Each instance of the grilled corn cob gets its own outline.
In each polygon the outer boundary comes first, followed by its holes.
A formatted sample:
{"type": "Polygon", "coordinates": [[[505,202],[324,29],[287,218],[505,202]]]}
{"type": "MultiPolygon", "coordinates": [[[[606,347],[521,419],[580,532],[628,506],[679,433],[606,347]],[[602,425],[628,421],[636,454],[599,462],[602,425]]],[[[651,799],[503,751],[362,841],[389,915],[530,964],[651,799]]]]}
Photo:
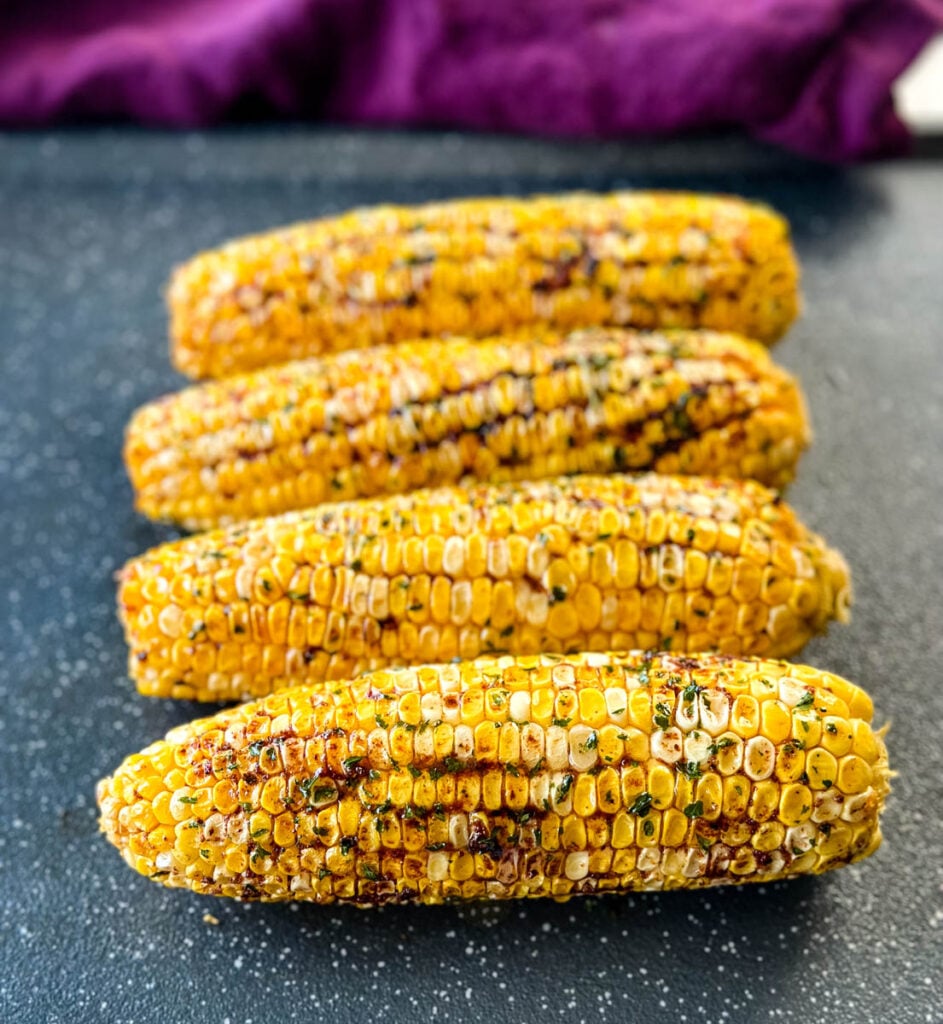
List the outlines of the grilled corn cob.
{"type": "Polygon", "coordinates": [[[822,872],[871,854],[881,842],[879,818],[889,786],[886,752],[881,735],[871,728],[872,702],[859,687],[826,672],[776,661],[739,661],[713,655],[686,657],[635,653],[521,657],[376,671],[340,685],[300,687],[178,728],[125,763],[98,787],[102,829],[133,869],[168,886],[248,900],[376,903],[585,894],[648,889],[696,888],[822,872]]]}
{"type": "Polygon", "coordinates": [[[608,323],[650,328],[699,326],[734,331],[769,342],[781,336],[798,310],[798,271],[786,222],[770,209],[734,198],[665,193],[624,193],[457,201],[417,207],[378,206],[239,240],[195,258],[174,272],[168,291],[173,359],[177,368],[194,377],[217,377],[298,358],[428,335],[459,334],[481,337],[541,322],[559,328],[608,323]]]}
{"type": "Polygon", "coordinates": [[[567,473],[637,469],[754,478],[777,487],[787,482],[810,435],[799,384],[758,345],[735,336],[700,332],[649,333],[597,328],[564,337],[414,342],[296,363],[183,390],[144,407],[131,419],[124,452],[139,511],[196,529],[330,501],[399,492],[476,478],[490,481],[539,478],[567,473]]]}
{"type": "Polygon", "coordinates": [[[618,475],[562,478],[555,481],[421,491],[405,496],[323,506],[171,542],[128,563],[121,575],[119,607],[130,649],[129,670],[143,694],[220,701],[260,695],[294,684],[346,678],[365,669],[504,653],[651,648],[781,656],[796,651],[832,617],[846,618],[850,583],[843,559],[803,526],[774,493],[754,482],[618,475]]]}

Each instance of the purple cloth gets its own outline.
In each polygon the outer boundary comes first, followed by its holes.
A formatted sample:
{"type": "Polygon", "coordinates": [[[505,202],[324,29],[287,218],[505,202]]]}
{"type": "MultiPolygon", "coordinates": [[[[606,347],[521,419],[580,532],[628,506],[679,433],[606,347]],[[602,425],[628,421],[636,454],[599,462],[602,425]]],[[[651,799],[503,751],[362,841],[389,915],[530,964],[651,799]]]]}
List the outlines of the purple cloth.
{"type": "Polygon", "coordinates": [[[533,0],[93,0],[13,0],[0,7],[0,121],[8,126],[35,126],[75,118],[129,118],[152,125],[198,126],[249,113],[389,125],[439,125],[577,136],[622,137],[734,126],[810,155],[839,160],[898,152],[907,144],[907,132],[894,112],[889,86],[934,32],[943,28],[943,0],[533,0]]]}

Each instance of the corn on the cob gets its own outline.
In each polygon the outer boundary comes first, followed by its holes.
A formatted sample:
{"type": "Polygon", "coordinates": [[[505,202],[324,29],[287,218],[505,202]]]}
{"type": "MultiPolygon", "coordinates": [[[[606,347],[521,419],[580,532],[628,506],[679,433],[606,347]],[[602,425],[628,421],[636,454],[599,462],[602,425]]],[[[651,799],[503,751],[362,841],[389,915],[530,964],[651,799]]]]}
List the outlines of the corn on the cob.
{"type": "Polygon", "coordinates": [[[775,365],[763,347],[735,336],[700,332],[650,333],[598,328],[561,337],[413,342],[305,361],[194,387],[145,406],[131,419],[124,452],[139,511],[196,529],[321,503],[403,491],[475,478],[490,481],[540,478],[568,473],[639,469],[753,478],[778,487],[788,482],[810,435],[803,400],[796,379],[775,365]]]}
{"type": "Polygon", "coordinates": [[[630,653],[493,659],[373,672],[345,684],[302,687],[183,726],[127,761],[97,788],[102,828],[133,869],[168,886],[251,900],[375,903],[586,894],[646,889],[693,888],[818,873],[868,856],[881,842],[879,817],[889,785],[886,752],[880,733],[871,729],[872,702],[859,687],[826,672],[776,661],[738,661],[710,655],[687,657],[630,653]]]}
{"type": "Polygon", "coordinates": [[[565,195],[528,199],[477,199],[414,207],[381,206],[238,240],[193,259],[175,272],[168,291],[173,359],[177,368],[194,377],[216,377],[299,358],[428,335],[459,334],[481,337],[541,322],[559,328],[605,323],[647,327],[703,327],[735,331],[770,342],[782,335],[798,310],[798,271],[785,220],[767,208],[734,198],[666,193],[622,193],[610,195],[565,195]]]}
{"type": "Polygon", "coordinates": [[[220,701],[260,695],[294,684],[346,678],[364,669],[509,653],[650,648],[780,656],[795,652],[833,617],[846,618],[850,587],[847,568],[840,555],[804,527],[774,493],[751,481],[617,475],[415,492],[409,495],[333,505],[261,520],[166,544],[128,563],[122,573],[118,605],[130,647],[129,670],[143,694],[220,701]]]}

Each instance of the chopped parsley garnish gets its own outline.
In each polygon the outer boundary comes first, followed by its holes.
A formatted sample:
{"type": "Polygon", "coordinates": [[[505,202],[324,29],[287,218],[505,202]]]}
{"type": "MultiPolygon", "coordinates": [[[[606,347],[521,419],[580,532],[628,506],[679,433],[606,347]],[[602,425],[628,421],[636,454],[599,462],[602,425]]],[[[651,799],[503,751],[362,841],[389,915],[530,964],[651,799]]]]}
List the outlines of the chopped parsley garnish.
{"type": "Polygon", "coordinates": [[[653,796],[647,791],[642,791],[635,799],[628,809],[629,813],[641,817],[645,817],[651,811],[653,796]]]}
{"type": "Polygon", "coordinates": [[[804,710],[810,708],[814,703],[814,693],[811,691],[807,691],[795,705],[797,710],[804,710]]]}
{"type": "Polygon", "coordinates": [[[683,812],[686,817],[690,819],[699,818],[703,813],[703,802],[699,800],[689,804],[684,808],[683,812]]]}
{"type": "Polygon", "coordinates": [[[655,704],[656,712],[653,720],[657,726],[662,729],[667,729],[670,725],[671,708],[667,703],[659,702],[655,704]]]}
{"type": "Polygon", "coordinates": [[[574,779],[573,775],[566,775],[557,787],[556,796],[556,801],[561,802],[565,800],[572,786],[574,779]]]}
{"type": "Polygon", "coordinates": [[[716,755],[719,751],[733,746],[735,741],[729,737],[722,737],[709,745],[708,752],[713,755],[716,755]]]}

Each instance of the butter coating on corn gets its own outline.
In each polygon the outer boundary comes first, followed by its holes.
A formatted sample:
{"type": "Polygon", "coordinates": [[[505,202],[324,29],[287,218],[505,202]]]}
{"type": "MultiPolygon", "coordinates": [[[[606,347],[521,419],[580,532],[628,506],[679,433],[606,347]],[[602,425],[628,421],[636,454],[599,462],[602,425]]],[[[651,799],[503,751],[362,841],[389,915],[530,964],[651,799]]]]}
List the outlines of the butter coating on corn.
{"type": "Polygon", "coordinates": [[[777,494],[754,482],[654,475],[568,477],[550,481],[442,489],[340,504],[253,521],[166,544],[129,562],[121,573],[119,608],[129,646],[129,670],[142,694],[219,701],[262,695],[294,684],[346,678],[364,669],[489,655],[643,648],[783,656],[795,652],[833,618],[846,619],[851,585],[843,558],[803,526],[777,494]]]}
{"type": "Polygon", "coordinates": [[[823,871],[869,856],[881,842],[879,818],[890,785],[882,733],[873,731],[871,699],[856,686],[826,672],[776,661],[740,661],[712,655],[682,657],[631,652],[488,659],[468,663],[381,670],[342,684],[297,688],[180,727],[124,763],[97,787],[102,829],[132,869],[165,885],[246,900],[377,903],[571,895],[763,882],[823,871]]]}
{"type": "Polygon", "coordinates": [[[125,457],[140,512],[196,529],[317,504],[477,479],[492,481],[551,477],[566,473],[638,470],[754,478],[776,487],[788,482],[811,433],[797,380],[774,364],[761,345],[732,335],[681,331],[655,333],[596,328],[564,335],[535,335],[479,341],[456,339],[405,343],[296,363],[193,387],[146,405],[133,417],[126,436],[125,457]]]}
{"type": "Polygon", "coordinates": [[[606,323],[646,328],[699,327],[736,331],[769,343],[781,336],[799,310],[798,271],[786,221],[768,208],[736,198],[678,193],[631,192],[606,195],[578,194],[519,199],[484,198],[413,207],[379,206],[240,239],[198,256],[176,270],[168,288],[172,357],[177,368],[194,377],[218,377],[298,358],[424,336],[455,334],[482,337],[541,323],[560,329],[606,323]]]}

